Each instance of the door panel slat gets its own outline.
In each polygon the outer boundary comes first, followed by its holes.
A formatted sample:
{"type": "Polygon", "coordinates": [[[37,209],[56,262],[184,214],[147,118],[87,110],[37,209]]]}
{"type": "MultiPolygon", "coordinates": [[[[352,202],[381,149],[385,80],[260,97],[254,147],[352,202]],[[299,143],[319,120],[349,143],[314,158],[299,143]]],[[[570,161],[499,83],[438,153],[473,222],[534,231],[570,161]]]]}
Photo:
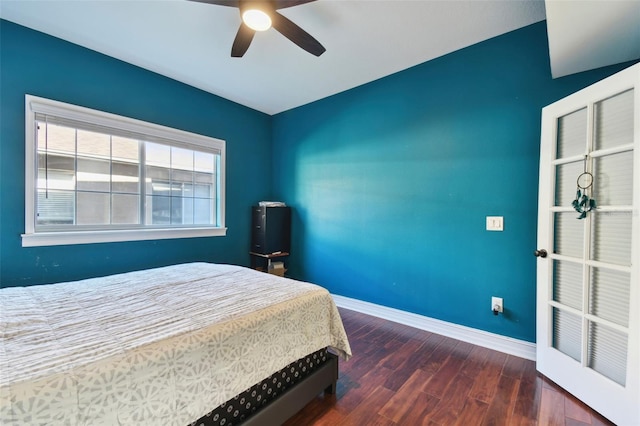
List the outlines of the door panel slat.
{"type": "Polygon", "coordinates": [[[574,211],[570,212],[554,213],[554,248],[553,252],[560,255],[573,257],[582,259],[584,250],[584,222],[577,219],[578,213],[574,211]]]}
{"type": "Polygon", "coordinates": [[[576,155],[584,155],[585,151],[587,134],[587,108],[582,109],[566,115],[558,119],[558,140],[556,156],[557,159],[569,157],[576,155]]]}
{"type": "Polygon", "coordinates": [[[596,210],[592,216],[592,226],[591,259],[593,260],[625,266],[631,266],[631,261],[632,236],[629,231],[632,225],[632,212],[601,212],[596,210]]]}
{"type": "Polygon", "coordinates": [[[595,150],[606,149],[622,145],[628,144],[633,142],[633,90],[629,90],[594,104],[595,136],[595,150]]]}
{"type": "Polygon", "coordinates": [[[577,182],[577,177],[583,172],[584,168],[583,161],[569,163],[556,165],[556,180],[555,203],[556,206],[571,206],[572,201],[576,198],[577,182]]]}
{"type": "Polygon", "coordinates": [[[621,385],[624,386],[626,382],[627,342],[627,335],[611,329],[605,326],[594,323],[589,323],[588,366],[599,373],[621,385]]]}
{"type": "Polygon", "coordinates": [[[582,310],[582,266],[578,263],[554,260],[554,289],[553,300],[576,309],[582,310]]]}
{"type": "Polygon", "coordinates": [[[553,339],[552,346],[561,352],[569,356],[580,363],[581,360],[581,319],[577,316],[553,307],[553,339]]]}
{"type": "Polygon", "coordinates": [[[594,160],[594,197],[597,201],[599,205],[632,205],[633,199],[633,151],[627,151],[610,155],[599,157],[594,160]]]}
{"type": "Polygon", "coordinates": [[[623,326],[628,326],[629,314],[630,282],[630,274],[601,268],[591,268],[590,302],[589,313],[596,316],[613,322],[623,326]]]}

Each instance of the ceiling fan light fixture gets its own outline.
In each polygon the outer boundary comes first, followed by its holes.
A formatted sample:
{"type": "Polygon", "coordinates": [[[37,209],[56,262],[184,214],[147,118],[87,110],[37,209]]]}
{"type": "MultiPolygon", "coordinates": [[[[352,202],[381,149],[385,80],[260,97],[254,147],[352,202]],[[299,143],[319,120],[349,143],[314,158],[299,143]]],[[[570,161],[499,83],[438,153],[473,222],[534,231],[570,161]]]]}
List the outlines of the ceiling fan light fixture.
{"type": "Polygon", "coordinates": [[[316,1],[317,0],[190,0],[192,1],[209,3],[216,5],[233,7],[239,9],[241,21],[231,48],[231,57],[238,58],[243,56],[247,51],[257,31],[265,31],[273,27],[279,33],[302,49],[313,55],[318,56],[322,55],[326,50],[315,38],[285,16],[278,12],[279,9],[296,6],[316,1]]]}
{"type": "Polygon", "coordinates": [[[265,31],[272,27],[272,21],[269,15],[265,12],[261,10],[257,9],[247,9],[242,14],[242,19],[245,24],[252,29],[256,31],[265,31]]]}

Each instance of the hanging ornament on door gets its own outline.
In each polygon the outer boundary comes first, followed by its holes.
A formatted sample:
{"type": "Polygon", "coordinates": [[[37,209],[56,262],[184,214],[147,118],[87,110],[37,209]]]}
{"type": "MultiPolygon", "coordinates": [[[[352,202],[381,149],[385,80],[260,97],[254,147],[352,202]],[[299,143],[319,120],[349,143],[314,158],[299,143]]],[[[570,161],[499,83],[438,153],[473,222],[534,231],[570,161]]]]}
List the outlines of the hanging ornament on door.
{"type": "Polygon", "coordinates": [[[582,219],[586,218],[588,212],[597,207],[596,202],[594,198],[589,197],[588,193],[592,187],[594,179],[593,175],[587,171],[587,157],[585,154],[584,163],[584,172],[577,177],[577,187],[576,198],[572,203],[573,208],[581,215],[577,219],[582,219]]]}

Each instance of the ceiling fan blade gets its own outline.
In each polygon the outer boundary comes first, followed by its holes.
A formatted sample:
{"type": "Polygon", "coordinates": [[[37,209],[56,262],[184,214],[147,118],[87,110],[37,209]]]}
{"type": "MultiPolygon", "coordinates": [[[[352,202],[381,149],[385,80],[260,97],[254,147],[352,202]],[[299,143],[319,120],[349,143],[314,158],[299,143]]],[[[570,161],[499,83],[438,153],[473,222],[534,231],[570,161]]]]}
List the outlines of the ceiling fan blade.
{"type": "Polygon", "coordinates": [[[275,0],[273,1],[274,5],[274,9],[279,9],[291,7],[316,1],[317,0],[275,0]]]}
{"type": "Polygon", "coordinates": [[[225,6],[234,7],[239,7],[239,0],[189,0],[191,1],[210,4],[225,6]]]}
{"type": "Polygon", "coordinates": [[[233,43],[231,53],[231,57],[242,57],[248,49],[251,42],[256,32],[243,23],[241,23],[233,43]]]}
{"type": "Polygon", "coordinates": [[[274,10],[272,18],[272,26],[279,32],[298,46],[310,53],[316,56],[322,55],[326,50],[317,40],[297,25],[287,18],[274,10]]]}

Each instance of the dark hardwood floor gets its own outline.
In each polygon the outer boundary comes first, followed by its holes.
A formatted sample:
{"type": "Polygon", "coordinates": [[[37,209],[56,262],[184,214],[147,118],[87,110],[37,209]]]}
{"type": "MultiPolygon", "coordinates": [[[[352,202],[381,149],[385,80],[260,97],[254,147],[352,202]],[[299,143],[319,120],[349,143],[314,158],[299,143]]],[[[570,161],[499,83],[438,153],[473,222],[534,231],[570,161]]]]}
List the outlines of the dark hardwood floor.
{"type": "Polygon", "coordinates": [[[335,395],[319,395],[294,417],[287,422],[286,426],[315,425],[503,425],[611,425],[608,421],[536,371],[534,362],[446,337],[344,309],[340,310],[354,355],[348,362],[340,361],[340,377],[335,395]]]}

